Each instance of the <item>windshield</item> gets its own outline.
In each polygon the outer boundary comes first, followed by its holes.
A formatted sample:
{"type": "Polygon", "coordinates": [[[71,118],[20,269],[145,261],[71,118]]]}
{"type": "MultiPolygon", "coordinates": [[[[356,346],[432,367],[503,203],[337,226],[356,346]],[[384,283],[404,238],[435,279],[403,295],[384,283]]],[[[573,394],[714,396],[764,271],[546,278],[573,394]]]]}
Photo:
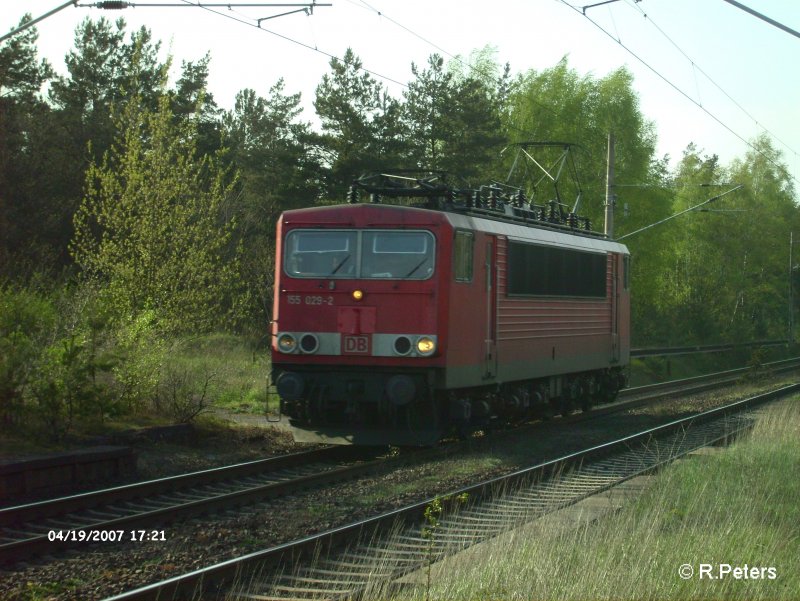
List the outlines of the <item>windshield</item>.
{"type": "Polygon", "coordinates": [[[426,231],[366,230],[293,230],[287,234],[284,267],[287,274],[293,277],[318,277],[374,279],[427,279],[434,271],[434,239],[432,234],[426,231]]]}

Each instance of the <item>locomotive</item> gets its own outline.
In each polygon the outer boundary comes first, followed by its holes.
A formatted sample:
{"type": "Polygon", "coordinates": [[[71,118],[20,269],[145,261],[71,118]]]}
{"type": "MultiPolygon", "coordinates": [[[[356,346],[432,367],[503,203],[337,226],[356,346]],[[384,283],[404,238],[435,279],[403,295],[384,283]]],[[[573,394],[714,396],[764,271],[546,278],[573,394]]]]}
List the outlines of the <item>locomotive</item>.
{"type": "Polygon", "coordinates": [[[272,331],[272,380],[297,441],[374,445],[427,445],[454,433],[461,435],[503,423],[519,421],[612,400],[623,385],[630,354],[629,252],[626,247],[590,230],[590,223],[555,201],[536,206],[520,190],[508,192],[494,185],[473,190],[451,186],[440,173],[423,177],[377,174],[360,178],[350,190],[350,203],[285,211],[278,220],[272,331]],[[358,202],[358,193],[369,193],[369,202],[358,202]]]}

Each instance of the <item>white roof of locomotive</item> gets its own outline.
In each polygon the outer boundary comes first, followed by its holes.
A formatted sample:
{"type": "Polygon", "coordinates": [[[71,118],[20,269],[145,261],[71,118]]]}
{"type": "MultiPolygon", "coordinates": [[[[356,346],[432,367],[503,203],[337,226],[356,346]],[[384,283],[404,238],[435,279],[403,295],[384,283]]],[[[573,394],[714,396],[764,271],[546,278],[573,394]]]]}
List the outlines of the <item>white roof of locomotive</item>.
{"type": "Polygon", "coordinates": [[[544,244],[549,246],[553,246],[599,252],[611,252],[625,254],[629,254],[627,247],[623,244],[602,238],[578,235],[563,231],[521,224],[454,213],[446,212],[447,219],[453,227],[484,232],[496,235],[501,235],[515,241],[544,244]]]}

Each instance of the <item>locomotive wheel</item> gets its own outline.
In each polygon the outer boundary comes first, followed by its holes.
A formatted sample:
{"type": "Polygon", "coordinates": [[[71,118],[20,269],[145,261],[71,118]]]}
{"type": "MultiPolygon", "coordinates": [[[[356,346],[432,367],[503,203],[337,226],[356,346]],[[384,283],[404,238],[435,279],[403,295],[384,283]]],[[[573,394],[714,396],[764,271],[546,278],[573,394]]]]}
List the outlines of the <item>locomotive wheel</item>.
{"type": "Polygon", "coordinates": [[[599,394],[599,401],[602,403],[610,403],[614,402],[617,398],[619,393],[619,387],[615,385],[608,382],[604,382],[599,394]]]}

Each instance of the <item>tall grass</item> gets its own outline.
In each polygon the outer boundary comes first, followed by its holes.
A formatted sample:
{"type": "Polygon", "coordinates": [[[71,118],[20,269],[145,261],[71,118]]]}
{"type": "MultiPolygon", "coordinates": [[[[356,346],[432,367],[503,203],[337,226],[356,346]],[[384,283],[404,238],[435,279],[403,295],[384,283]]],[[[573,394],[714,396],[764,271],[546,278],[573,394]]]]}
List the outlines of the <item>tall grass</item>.
{"type": "Polygon", "coordinates": [[[399,599],[424,599],[429,592],[432,599],[743,599],[800,599],[800,451],[800,411],[796,400],[768,410],[751,435],[723,453],[681,461],[658,473],[640,498],[613,515],[583,525],[563,520],[542,520],[536,528],[524,528],[504,535],[459,558],[433,566],[431,591],[424,585],[403,589],[399,599]],[[687,579],[680,578],[679,569],[689,563],[695,575],[687,579]],[[728,567],[746,569],[748,578],[730,573],[719,576],[728,567]],[[711,565],[709,575],[700,576],[701,564],[711,565]],[[756,580],[752,568],[765,568],[756,580]]]}
{"type": "Polygon", "coordinates": [[[166,362],[166,374],[179,382],[187,381],[196,389],[202,388],[204,381],[209,380],[208,406],[239,412],[263,413],[265,409],[267,375],[269,371],[268,350],[256,350],[241,337],[219,333],[184,339],[174,343],[172,351],[166,362]]]}

